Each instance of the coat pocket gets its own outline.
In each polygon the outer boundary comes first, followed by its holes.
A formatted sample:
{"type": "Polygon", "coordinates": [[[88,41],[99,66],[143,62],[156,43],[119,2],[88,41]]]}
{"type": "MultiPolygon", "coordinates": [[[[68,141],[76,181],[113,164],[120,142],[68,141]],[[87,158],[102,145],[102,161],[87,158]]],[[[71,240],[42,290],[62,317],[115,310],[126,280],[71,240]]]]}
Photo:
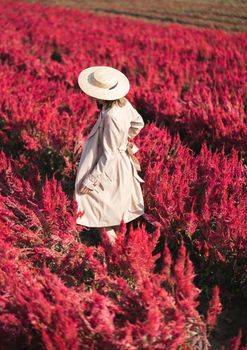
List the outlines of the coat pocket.
{"type": "Polygon", "coordinates": [[[108,171],[105,171],[104,174],[106,175],[107,179],[108,179],[112,182],[113,181],[112,176],[109,172],[108,174],[108,171]]]}
{"type": "Polygon", "coordinates": [[[106,170],[108,171],[103,171],[103,175],[100,182],[97,186],[98,189],[99,187],[99,189],[104,191],[106,189],[110,186],[111,186],[111,185],[114,180],[114,178],[110,171],[106,170]]]}
{"type": "Polygon", "coordinates": [[[110,166],[110,167],[105,170],[104,169],[104,174],[108,181],[114,182],[116,179],[116,170],[114,166],[110,166]]]}
{"type": "Polygon", "coordinates": [[[116,175],[117,167],[116,169],[116,164],[114,161],[106,167],[103,172],[104,174],[104,176],[103,176],[106,180],[107,182],[111,181],[109,182],[114,182],[116,179],[116,175]]]}

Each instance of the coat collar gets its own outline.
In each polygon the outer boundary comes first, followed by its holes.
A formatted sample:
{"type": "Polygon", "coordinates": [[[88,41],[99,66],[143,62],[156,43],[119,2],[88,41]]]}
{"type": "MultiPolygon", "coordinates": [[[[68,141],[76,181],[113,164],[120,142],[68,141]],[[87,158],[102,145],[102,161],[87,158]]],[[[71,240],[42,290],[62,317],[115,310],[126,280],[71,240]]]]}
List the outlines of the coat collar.
{"type": "Polygon", "coordinates": [[[102,121],[103,117],[102,111],[101,110],[100,115],[98,119],[91,130],[88,136],[86,137],[89,138],[94,135],[102,121]]]}

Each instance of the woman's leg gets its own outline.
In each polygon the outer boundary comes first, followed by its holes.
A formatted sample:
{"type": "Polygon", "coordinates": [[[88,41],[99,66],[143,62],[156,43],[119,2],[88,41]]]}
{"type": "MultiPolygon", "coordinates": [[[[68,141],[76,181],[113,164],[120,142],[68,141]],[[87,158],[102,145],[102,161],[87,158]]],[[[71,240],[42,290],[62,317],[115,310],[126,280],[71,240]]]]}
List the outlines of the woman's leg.
{"type": "Polygon", "coordinates": [[[101,235],[102,235],[104,228],[106,231],[108,236],[111,243],[113,244],[115,242],[117,235],[116,237],[116,233],[113,227],[116,227],[114,226],[109,226],[107,227],[102,227],[98,228],[98,230],[100,234],[101,235]]]}

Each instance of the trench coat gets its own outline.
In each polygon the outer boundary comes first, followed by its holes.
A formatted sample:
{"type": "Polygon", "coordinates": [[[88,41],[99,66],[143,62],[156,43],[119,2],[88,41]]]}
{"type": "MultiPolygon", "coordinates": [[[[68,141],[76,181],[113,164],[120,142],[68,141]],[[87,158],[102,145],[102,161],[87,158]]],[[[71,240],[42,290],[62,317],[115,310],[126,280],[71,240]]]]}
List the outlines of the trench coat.
{"type": "Polygon", "coordinates": [[[144,214],[144,202],[141,183],[145,182],[138,173],[138,160],[133,154],[140,149],[134,144],[133,151],[129,153],[128,138],[132,141],[144,126],[144,122],[142,117],[126,98],[126,105],[122,107],[115,105],[109,109],[101,110],[99,117],[86,139],[77,171],[75,183],[75,197],[77,204],[77,213],[76,224],[91,227],[103,227],[119,225],[122,219],[126,223],[144,214]],[[79,192],[83,184],[92,190],[89,193],[83,194],[79,192]]]}

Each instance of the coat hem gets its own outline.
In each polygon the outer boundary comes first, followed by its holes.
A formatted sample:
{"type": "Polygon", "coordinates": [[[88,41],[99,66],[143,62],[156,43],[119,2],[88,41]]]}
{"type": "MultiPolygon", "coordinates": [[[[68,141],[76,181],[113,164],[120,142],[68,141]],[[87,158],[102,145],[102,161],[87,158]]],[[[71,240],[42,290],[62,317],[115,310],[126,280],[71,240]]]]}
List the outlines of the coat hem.
{"type": "MultiPolygon", "coordinates": [[[[99,223],[96,227],[96,225],[92,225],[84,224],[82,219],[77,219],[76,222],[77,225],[82,225],[82,226],[95,228],[104,227],[120,225],[121,221],[120,223],[119,221],[114,223],[108,224],[99,223]]],[[[143,215],[145,213],[144,211],[142,212],[137,214],[129,215],[128,219],[124,222],[127,223],[134,220],[135,219],[143,215]]]]}

